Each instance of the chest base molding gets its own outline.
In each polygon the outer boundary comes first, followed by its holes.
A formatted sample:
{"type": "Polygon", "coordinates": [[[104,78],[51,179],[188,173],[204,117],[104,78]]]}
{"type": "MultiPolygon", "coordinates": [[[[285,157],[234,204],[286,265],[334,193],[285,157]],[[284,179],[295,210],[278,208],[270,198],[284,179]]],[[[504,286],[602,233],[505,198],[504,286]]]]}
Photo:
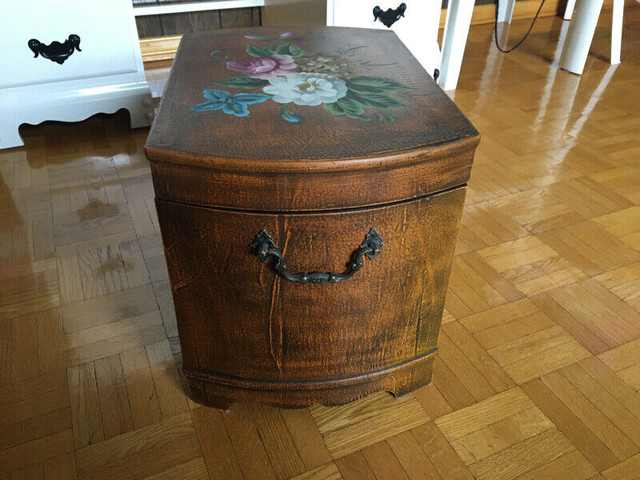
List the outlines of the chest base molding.
{"type": "Polygon", "coordinates": [[[385,369],[352,377],[315,381],[281,382],[265,381],[224,376],[187,368],[183,369],[187,378],[192,398],[199,403],[216,408],[228,410],[233,403],[240,401],[253,401],[284,408],[302,408],[317,403],[327,406],[341,405],[378,391],[388,391],[396,397],[401,397],[414,390],[431,383],[432,371],[437,349],[433,349],[424,355],[385,369]]]}

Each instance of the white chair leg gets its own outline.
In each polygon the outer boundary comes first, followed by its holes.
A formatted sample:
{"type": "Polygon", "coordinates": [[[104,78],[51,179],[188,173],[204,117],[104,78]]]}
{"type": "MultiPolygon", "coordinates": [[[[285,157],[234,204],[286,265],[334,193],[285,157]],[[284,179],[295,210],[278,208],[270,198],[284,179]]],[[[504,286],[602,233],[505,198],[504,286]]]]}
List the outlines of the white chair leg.
{"type": "Polygon", "coordinates": [[[603,3],[603,0],[580,0],[577,5],[574,17],[570,23],[566,40],[559,63],[560,67],[570,72],[577,74],[582,74],[588,53],[594,34],[603,3]]]}
{"type": "Polygon", "coordinates": [[[499,0],[498,11],[498,22],[502,22],[511,23],[515,2],[515,0],[499,0]]]}
{"type": "Polygon", "coordinates": [[[576,0],[567,0],[567,3],[564,14],[564,20],[570,20],[572,16],[575,5],[576,0]]]}
{"type": "Polygon", "coordinates": [[[471,19],[474,5],[474,0],[450,0],[447,10],[445,26],[442,44],[442,57],[439,77],[437,81],[443,90],[452,90],[456,88],[466,44],[471,19]]]}
{"type": "Polygon", "coordinates": [[[621,46],[622,38],[623,14],[624,0],[614,0],[613,3],[612,24],[611,43],[611,64],[614,65],[620,63],[621,46]]]}

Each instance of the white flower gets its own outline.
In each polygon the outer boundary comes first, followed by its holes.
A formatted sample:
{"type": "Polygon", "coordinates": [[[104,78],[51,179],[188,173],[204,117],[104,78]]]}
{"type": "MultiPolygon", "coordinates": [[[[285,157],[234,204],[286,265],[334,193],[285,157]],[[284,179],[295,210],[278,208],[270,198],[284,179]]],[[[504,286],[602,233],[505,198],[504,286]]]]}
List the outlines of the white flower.
{"type": "Polygon", "coordinates": [[[292,102],[298,105],[316,106],[325,103],[333,103],[347,94],[347,87],[345,81],[341,79],[331,80],[319,77],[314,74],[297,73],[284,76],[277,76],[269,78],[270,85],[263,88],[264,92],[275,96],[271,97],[275,102],[284,104],[292,102]]]}

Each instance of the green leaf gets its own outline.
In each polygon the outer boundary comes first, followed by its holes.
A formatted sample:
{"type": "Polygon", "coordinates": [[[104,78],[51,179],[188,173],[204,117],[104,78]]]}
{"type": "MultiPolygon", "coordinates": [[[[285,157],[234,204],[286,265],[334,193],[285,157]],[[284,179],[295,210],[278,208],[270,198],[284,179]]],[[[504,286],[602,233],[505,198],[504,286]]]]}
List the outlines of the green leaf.
{"type": "Polygon", "coordinates": [[[351,118],[355,118],[365,120],[362,116],[364,109],[362,105],[357,100],[350,98],[344,97],[333,103],[328,104],[324,104],[324,108],[333,114],[338,115],[345,115],[351,118]]]}
{"type": "Polygon", "coordinates": [[[298,115],[294,114],[294,113],[287,109],[287,104],[283,104],[283,107],[280,116],[282,119],[292,123],[296,123],[302,120],[302,117],[298,115]]]}
{"type": "Polygon", "coordinates": [[[237,77],[232,77],[216,81],[214,83],[222,85],[233,88],[246,88],[244,89],[260,88],[269,85],[269,82],[266,80],[259,79],[246,76],[241,76],[237,77]]]}
{"type": "Polygon", "coordinates": [[[337,102],[333,102],[335,103],[326,103],[324,104],[324,108],[331,113],[335,115],[344,115],[346,114],[344,110],[338,106],[337,102]]]}
{"type": "Polygon", "coordinates": [[[290,55],[293,57],[298,57],[304,54],[303,50],[299,47],[298,47],[289,43],[287,44],[278,46],[276,50],[276,54],[286,55],[290,55]]]}
{"type": "Polygon", "coordinates": [[[385,94],[373,93],[372,92],[360,93],[349,91],[347,97],[359,103],[364,107],[379,110],[385,110],[395,108],[401,108],[406,106],[399,100],[385,94]]]}
{"type": "Polygon", "coordinates": [[[406,88],[404,85],[396,81],[387,78],[362,76],[363,77],[356,77],[348,80],[347,84],[348,88],[358,92],[365,92],[380,93],[397,90],[401,90],[406,88]]]}
{"type": "Polygon", "coordinates": [[[294,57],[299,57],[304,55],[304,51],[299,47],[294,45],[290,45],[289,48],[290,55],[294,57]]]}
{"type": "Polygon", "coordinates": [[[271,50],[265,47],[256,45],[249,44],[246,50],[249,55],[256,57],[263,57],[272,55],[273,53],[271,50]]]}

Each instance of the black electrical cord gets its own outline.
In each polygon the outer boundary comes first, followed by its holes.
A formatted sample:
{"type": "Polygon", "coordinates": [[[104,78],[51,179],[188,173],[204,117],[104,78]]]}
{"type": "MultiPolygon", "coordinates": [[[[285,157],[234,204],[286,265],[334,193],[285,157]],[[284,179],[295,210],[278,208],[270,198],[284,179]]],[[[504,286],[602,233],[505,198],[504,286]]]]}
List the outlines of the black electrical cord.
{"type": "Polygon", "coordinates": [[[498,20],[499,0],[496,0],[495,16],[494,29],[494,36],[495,44],[499,51],[503,53],[509,53],[513,51],[519,47],[526,39],[530,33],[538,17],[545,2],[545,0],[542,0],[540,5],[534,18],[531,23],[530,27],[526,33],[519,42],[515,44],[512,48],[508,49],[503,49],[499,44],[497,35],[498,25],[498,20]]]}

